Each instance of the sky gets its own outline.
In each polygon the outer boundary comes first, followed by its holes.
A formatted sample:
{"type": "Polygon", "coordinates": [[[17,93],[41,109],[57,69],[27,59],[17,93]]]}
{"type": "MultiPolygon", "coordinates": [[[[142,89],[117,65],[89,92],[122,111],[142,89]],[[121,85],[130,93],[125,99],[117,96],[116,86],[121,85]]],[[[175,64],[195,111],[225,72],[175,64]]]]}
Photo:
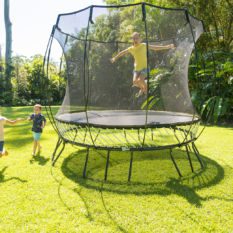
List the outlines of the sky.
{"type": "MultiPolygon", "coordinates": [[[[13,56],[20,55],[30,57],[36,54],[40,54],[44,55],[48,41],[52,28],[56,21],[58,14],[62,13],[66,13],[76,11],[91,5],[104,5],[103,0],[10,0],[10,18],[12,25],[12,36],[13,40],[12,44],[13,56]]],[[[0,0],[0,43],[2,50],[2,56],[5,52],[5,37],[4,14],[4,0],[0,0]]]]}

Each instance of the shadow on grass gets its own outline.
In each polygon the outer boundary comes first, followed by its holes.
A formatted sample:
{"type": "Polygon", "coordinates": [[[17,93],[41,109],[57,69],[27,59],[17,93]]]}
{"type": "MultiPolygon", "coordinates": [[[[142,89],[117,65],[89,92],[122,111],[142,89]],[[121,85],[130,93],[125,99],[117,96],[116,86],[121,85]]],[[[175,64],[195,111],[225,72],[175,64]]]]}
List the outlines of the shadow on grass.
{"type": "MultiPolygon", "coordinates": [[[[202,197],[198,194],[198,190],[216,185],[224,178],[224,170],[219,164],[205,156],[201,155],[204,165],[204,169],[200,169],[200,165],[193,153],[190,153],[195,172],[192,173],[187,157],[186,152],[178,149],[172,152],[184,177],[179,178],[172,162],[168,151],[142,152],[135,152],[134,157],[133,168],[131,182],[127,182],[130,157],[130,152],[111,152],[110,159],[110,164],[108,174],[108,181],[104,182],[104,176],[106,161],[106,153],[101,151],[90,150],[89,159],[87,169],[87,178],[83,180],[82,174],[86,156],[86,150],[80,150],[72,154],[63,161],[62,166],[62,171],[65,176],[74,182],[78,184],[77,188],[71,189],[78,195],[85,205],[87,213],[87,217],[91,220],[94,219],[90,210],[91,207],[88,202],[88,197],[81,192],[83,188],[96,190],[100,192],[103,207],[108,217],[114,224],[120,232],[127,232],[127,227],[120,224],[112,213],[112,206],[110,209],[104,197],[104,192],[109,192],[121,195],[131,194],[140,196],[151,195],[159,195],[165,197],[172,195],[176,195],[186,199],[188,203],[198,208],[202,206],[202,202],[216,197],[202,197]]],[[[180,208],[178,204],[177,208],[180,208]]]]}
{"type": "Polygon", "coordinates": [[[115,218],[112,216],[111,211],[110,212],[105,201],[105,199],[103,195],[102,188],[101,190],[101,200],[103,204],[103,206],[109,218],[115,225],[116,227],[117,225],[118,230],[122,232],[127,233],[128,231],[126,229],[119,225],[115,218]]]}
{"type": "Polygon", "coordinates": [[[5,178],[4,172],[6,171],[7,167],[5,167],[1,170],[0,171],[0,183],[6,182],[9,181],[14,180],[24,183],[28,181],[26,180],[24,180],[18,177],[15,177],[5,178]]]}
{"type": "Polygon", "coordinates": [[[86,188],[122,194],[149,195],[153,194],[158,195],[165,196],[173,194],[184,197],[190,204],[200,207],[203,199],[195,192],[200,189],[216,185],[224,178],[224,170],[218,163],[202,155],[201,156],[204,163],[204,169],[200,169],[200,165],[193,153],[191,155],[195,172],[191,172],[190,166],[185,152],[180,150],[174,150],[173,153],[177,163],[184,177],[179,178],[174,167],[167,151],[145,152],[137,152],[134,156],[133,168],[131,182],[127,182],[128,175],[129,161],[130,153],[124,152],[112,152],[110,162],[108,173],[108,181],[104,182],[104,173],[106,160],[106,156],[102,153],[91,149],[87,169],[87,179],[82,178],[83,167],[85,160],[86,151],[82,150],[72,154],[64,160],[62,167],[62,171],[66,177],[86,188]]]}
{"type": "Polygon", "coordinates": [[[32,164],[36,162],[37,163],[42,166],[46,165],[46,164],[49,160],[49,158],[44,158],[46,157],[41,156],[41,154],[36,154],[38,155],[32,156],[31,160],[30,158],[30,163],[32,164]]]}
{"type": "Polygon", "coordinates": [[[28,136],[20,137],[16,138],[18,139],[14,138],[6,138],[6,145],[11,147],[14,148],[24,147],[25,145],[32,144],[33,140],[32,136],[29,134],[28,136]],[[17,140],[17,144],[16,142],[17,140]]]}

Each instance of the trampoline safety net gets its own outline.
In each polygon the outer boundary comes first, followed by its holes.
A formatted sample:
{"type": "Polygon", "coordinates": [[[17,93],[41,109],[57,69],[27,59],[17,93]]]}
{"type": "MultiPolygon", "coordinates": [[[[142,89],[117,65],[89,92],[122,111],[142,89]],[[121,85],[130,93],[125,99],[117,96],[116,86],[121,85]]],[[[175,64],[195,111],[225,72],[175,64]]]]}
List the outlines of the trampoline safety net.
{"type": "MultiPolygon", "coordinates": [[[[124,6],[91,6],[79,11],[59,15],[51,36],[51,51],[54,41],[58,42],[62,50],[64,62],[63,66],[66,76],[67,85],[63,102],[54,118],[54,125],[62,138],[74,144],[104,148],[154,148],[185,143],[194,140],[197,132],[200,119],[193,106],[188,87],[188,67],[190,58],[195,46],[195,43],[203,32],[203,26],[202,22],[189,14],[187,10],[164,8],[144,3],[124,6]],[[136,34],[139,38],[140,43],[145,50],[146,67],[143,66],[146,90],[140,91],[140,86],[134,85],[133,80],[134,75],[141,75],[141,70],[137,70],[135,59],[131,48],[135,46],[132,36],[136,34]],[[112,63],[112,58],[117,56],[122,50],[126,52],[112,63]],[[112,138],[108,136],[115,134],[112,138]]],[[[51,55],[47,55],[47,62],[49,65],[49,59],[51,55]]]]}

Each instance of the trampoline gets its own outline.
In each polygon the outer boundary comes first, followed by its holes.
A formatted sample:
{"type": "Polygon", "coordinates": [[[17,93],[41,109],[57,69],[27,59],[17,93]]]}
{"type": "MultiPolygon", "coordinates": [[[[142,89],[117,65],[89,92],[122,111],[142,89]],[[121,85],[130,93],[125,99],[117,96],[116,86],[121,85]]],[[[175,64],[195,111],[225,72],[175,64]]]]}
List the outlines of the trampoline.
{"type": "Polygon", "coordinates": [[[188,67],[191,54],[195,54],[195,44],[203,31],[203,25],[201,21],[194,17],[185,9],[178,9],[164,8],[145,3],[139,3],[117,6],[91,6],[82,10],[58,15],[57,21],[52,30],[45,56],[44,68],[48,77],[55,43],[61,48],[62,56],[60,67],[63,71],[67,84],[63,102],[56,114],[51,113],[49,90],[46,91],[47,95],[45,101],[47,113],[54,128],[58,135],[58,140],[52,156],[53,166],[62,153],[67,143],[88,148],[82,176],[85,178],[91,148],[107,151],[104,179],[107,180],[108,170],[111,151],[130,151],[128,181],[131,179],[134,151],[169,150],[171,159],[179,176],[183,176],[172,154],[174,148],[185,147],[192,173],[194,171],[190,155],[193,151],[203,169],[203,164],[195,143],[200,134],[199,126],[201,119],[195,110],[190,96],[188,84],[188,67]],[[147,88],[138,96],[141,86],[132,85],[132,72],[136,61],[134,55],[129,52],[132,47],[132,32],[140,32],[140,46],[145,47],[146,75],[145,84],[147,88]],[[122,56],[116,63],[111,63],[111,59],[122,51],[127,51],[127,56],[122,56]]]}
{"type": "Polygon", "coordinates": [[[170,112],[150,111],[147,112],[138,110],[130,111],[117,110],[111,111],[90,111],[78,113],[61,114],[54,119],[58,120],[56,121],[78,125],[85,127],[86,126],[94,127],[119,128],[123,128],[127,129],[132,128],[138,129],[145,127],[145,122],[147,122],[147,127],[151,128],[166,127],[176,126],[183,125],[188,125],[200,121],[200,119],[192,115],[181,113],[170,112]]]}

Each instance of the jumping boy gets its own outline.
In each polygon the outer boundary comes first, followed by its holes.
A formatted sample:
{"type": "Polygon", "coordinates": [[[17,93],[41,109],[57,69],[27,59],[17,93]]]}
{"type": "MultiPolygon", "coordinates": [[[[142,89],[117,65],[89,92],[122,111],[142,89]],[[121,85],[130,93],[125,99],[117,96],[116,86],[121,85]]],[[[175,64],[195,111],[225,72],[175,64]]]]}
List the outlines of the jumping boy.
{"type": "MultiPolygon", "coordinates": [[[[147,48],[146,43],[141,43],[141,38],[139,33],[135,31],[132,35],[133,45],[130,47],[120,52],[110,60],[113,63],[119,58],[129,53],[134,57],[134,63],[133,82],[133,86],[135,86],[139,88],[140,89],[138,93],[137,92],[137,97],[138,97],[143,94],[147,94],[147,85],[145,81],[145,79],[147,76],[148,69],[147,66],[147,48]]],[[[174,44],[170,44],[165,46],[152,45],[148,45],[148,48],[155,51],[165,50],[169,49],[174,48],[174,44]]]]}
{"type": "Polygon", "coordinates": [[[42,148],[40,144],[40,140],[43,129],[45,127],[46,121],[45,117],[41,114],[42,107],[40,104],[36,104],[35,106],[34,104],[34,113],[29,116],[28,120],[33,122],[32,126],[33,136],[34,140],[33,147],[32,155],[35,156],[36,154],[36,150],[39,154],[41,149],[42,148]]]}

